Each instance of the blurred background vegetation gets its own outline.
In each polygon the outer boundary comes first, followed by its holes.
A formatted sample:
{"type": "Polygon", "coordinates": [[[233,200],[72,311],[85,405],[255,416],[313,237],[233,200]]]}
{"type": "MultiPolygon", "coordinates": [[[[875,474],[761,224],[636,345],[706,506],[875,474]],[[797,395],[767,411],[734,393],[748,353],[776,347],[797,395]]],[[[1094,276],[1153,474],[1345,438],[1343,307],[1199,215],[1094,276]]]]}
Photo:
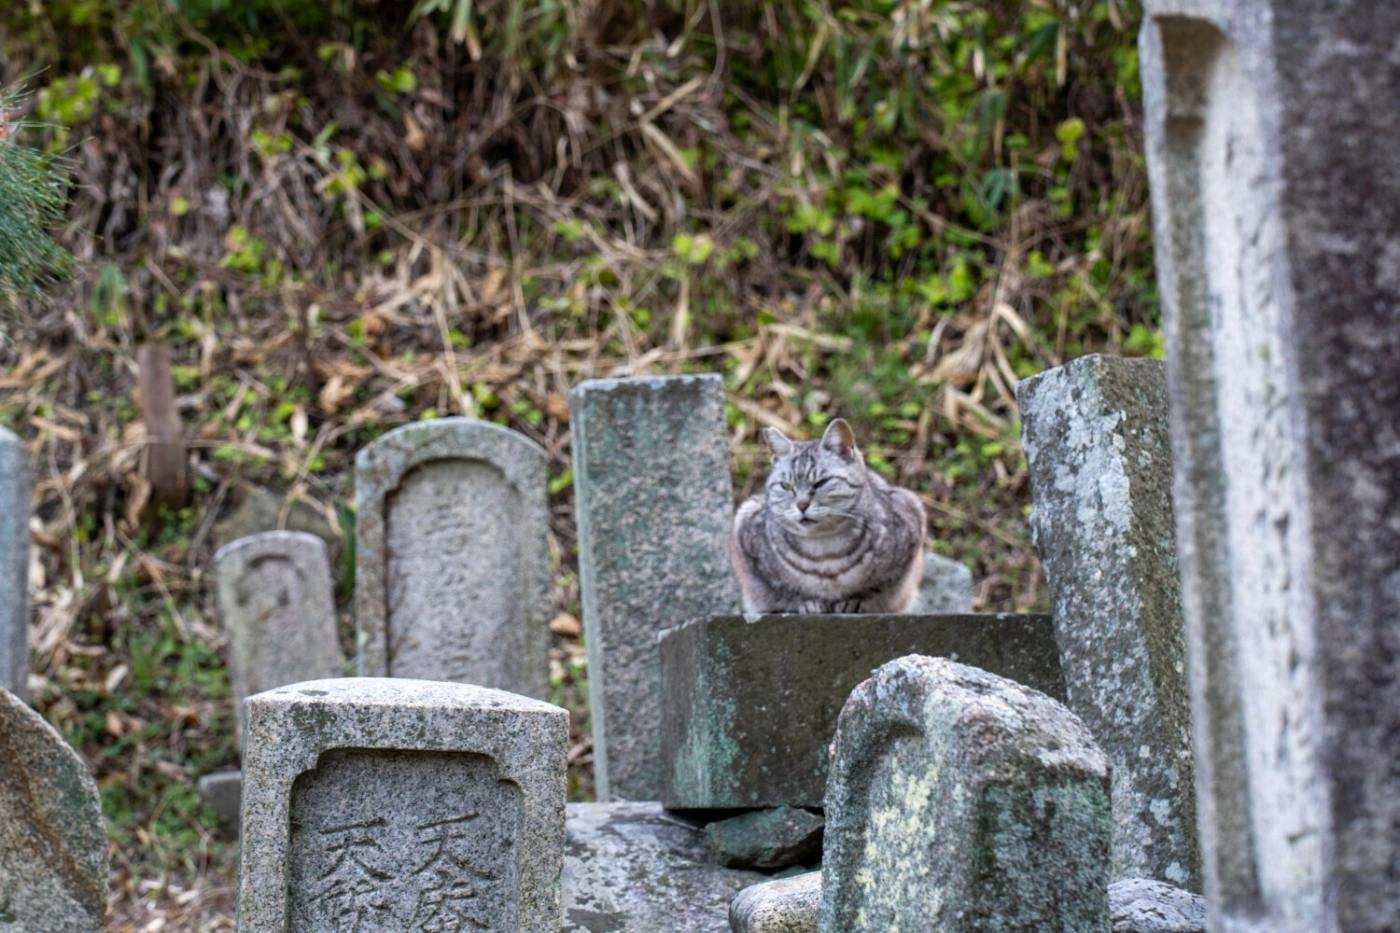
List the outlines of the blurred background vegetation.
{"type": "Polygon", "coordinates": [[[809,437],[838,414],[852,420],[873,465],[924,496],[935,549],[973,566],[979,610],[1044,609],[1044,586],[1025,524],[1029,501],[1012,386],[1017,380],[1090,351],[1161,355],[1138,118],[1138,0],[16,0],[0,9],[0,85],[25,94],[7,104],[13,139],[0,147],[0,251],[20,151],[40,178],[55,157],[72,182],[57,240],[76,257],[73,281],[37,300],[38,270],[63,275],[61,256],[0,281],[0,420],[30,442],[35,469],[35,702],[90,761],[102,786],[113,842],[118,929],[226,929],[233,858],[192,789],[198,775],[236,763],[222,642],[207,572],[213,548],[244,532],[282,525],[319,532],[332,544],[346,613],[353,584],[352,455],[364,444],[405,421],[459,414],[495,420],[533,437],[549,452],[557,606],[552,673],[558,700],[575,711],[574,796],[591,794],[584,658],[579,642],[566,396],[572,384],[596,376],[715,371],[726,376],[737,496],[755,490],[767,463],[756,434],[766,424],[809,437]],[[154,509],[142,474],[135,348],[151,340],[170,346],[196,493],[186,509],[154,509]]]}

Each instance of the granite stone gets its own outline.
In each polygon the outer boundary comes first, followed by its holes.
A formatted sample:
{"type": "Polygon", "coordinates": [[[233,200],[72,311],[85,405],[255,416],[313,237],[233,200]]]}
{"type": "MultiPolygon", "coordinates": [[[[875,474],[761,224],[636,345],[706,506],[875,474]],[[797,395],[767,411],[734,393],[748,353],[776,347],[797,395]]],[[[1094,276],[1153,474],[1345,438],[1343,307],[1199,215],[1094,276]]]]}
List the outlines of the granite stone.
{"type": "Polygon", "coordinates": [[[773,872],[795,866],[810,866],[820,862],[823,819],[820,815],[801,808],[778,807],[757,810],[709,823],[706,827],[706,846],[711,860],[726,867],[773,872]]]}
{"type": "Polygon", "coordinates": [[[476,686],[394,678],[340,678],[281,687],[249,698],[244,766],[238,933],[335,933],[342,930],[479,930],[557,933],[561,921],[568,716],[566,710],[513,694],[476,686]]]}
{"type": "Polygon", "coordinates": [[[731,903],[729,916],[731,933],[816,933],[821,894],[822,871],[813,871],[791,877],[758,884],[741,890],[731,903]]]}
{"type": "Polygon", "coordinates": [[[330,571],[323,540],[310,534],[285,531],[270,531],[242,538],[223,547],[213,556],[219,612],[227,638],[230,683],[238,729],[237,737],[241,742],[245,698],[279,686],[339,676],[342,672],[330,571]]]}
{"type": "Polygon", "coordinates": [[[958,561],[930,553],[926,555],[924,571],[917,600],[911,613],[919,615],[964,614],[973,612],[972,577],[970,568],[958,561]]]}
{"type": "Polygon", "coordinates": [[[10,692],[0,688],[0,930],[16,933],[100,933],[105,930],[108,880],[107,840],[99,792],[85,764],[53,727],[10,692]]]}
{"type": "Polygon", "coordinates": [[[1192,698],[1203,882],[1215,929],[1368,931],[1394,928],[1400,913],[1400,750],[1400,662],[1395,623],[1400,615],[1400,271],[1400,107],[1400,69],[1395,65],[1400,4],[1370,0],[1147,0],[1140,41],[1146,151],[1170,396],[1178,546],[1192,698]]]}
{"type": "Polygon", "coordinates": [[[1200,896],[1170,885],[1149,879],[1128,879],[1111,883],[1108,893],[1113,933],[1205,933],[1207,926],[1207,912],[1205,900],[1200,896]]]}
{"type": "Polygon", "coordinates": [[[197,783],[197,791],[201,799],[214,810],[220,834],[227,839],[236,839],[239,833],[242,787],[242,775],[240,771],[222,771],[208,774],[199,779],[197,783]]]}
{"type": "Polygon", "coordinates": [[[544,450],[523,435],[492,423],[464,418],[447,418],[400,426],[360,451],[356,459],[356,600],[361,674],[470,683],[542,698],[548,696],[548,656],[551,582],[548,551],[547,481],[544,450]]]}
{"type": "Polygon", "coordinates": [[[658,724],[662,714],[661,663],[655,636],[663,629],[694,619],[739,610],[739,597],[727,551],[733,514],[723,390],[719,375],[584,381],[570,395],[575,505],[578,533],[581,596],[587,653],[597,787],[600,799],[657,800],[661,793],[662,752],[658,724]]]}
{"type": "Polygon", "coordinates": [[[764,874],[721,867],[706,860],[704,825],[667,813],[657,803],[586,803],[568,805],[568,839],[564,871],[564,922],[561,933],[727,933],[729,904],[739,889],[767,880],[764,874]]]}
{"type": "Polygon", "coordinates": [[[1111,833],[1108,761],[1080,720],[1054,699],[1018,683],[947,659],[911,656],[887,663],[853,691],[836,726],[827,799],[819,930],[825,933],[857,931],[969,933],[988,929],[1016,933],[1048,930],[1109,933],[1108,878],[1111,833]]]}
{"type": "Polygon", "coordinates": [[[688,809],[823,806],[828,777],[828,747],[840,713],[851,691],[883,663],[911,653],[949,657],[990,670],[1060,698],[1065,696],[1052,620],[1044,614],[970,614],[941,616],[813,615],[729,616],[698,620],[663,633],[661,647],[666,703],[660,714],[665,767],[662,800],[669,808],[688,809]]]}
{"type": "Polygon", "coordinates": [[[7,429],[0,427],[0,689],[9,690],[22,700],[28,700],[30,603],[28,591],[29,559],[30,472],[28,452],[21,439],[7,429]]]}
{"type": "Polygon", "coordinates": [[[1148,878],[1200,890],[1190,712],[1171,488],[1172,466],[1164,365],[1159,360],[1090,355],[1020,382],[1016,389],[1034,505],[1031,520],[1034,541],[1047,576],[1069,707],[1087,725],[1112,763],[1114,826],[1113,879],[1148,878]]]}

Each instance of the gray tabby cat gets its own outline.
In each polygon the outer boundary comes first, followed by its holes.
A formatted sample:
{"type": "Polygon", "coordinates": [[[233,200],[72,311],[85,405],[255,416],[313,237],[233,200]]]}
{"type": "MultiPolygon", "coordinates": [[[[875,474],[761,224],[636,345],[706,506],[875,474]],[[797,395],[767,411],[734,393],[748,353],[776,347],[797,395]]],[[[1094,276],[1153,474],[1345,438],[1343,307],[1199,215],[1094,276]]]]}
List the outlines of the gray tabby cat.
{"type": "Polygon", "coordinates": [[[916,602],[923,571],[926,521],[923,505],[913,492],[890,484],[866,467],[849,425],[839,418],[830,424],[821,441],[793,442],[773,427],[765,429],[765,438],[773,454],[773,467],[764,494],[752,496],[737,511],[730,555],[740,584],[743,609],[747,613],[904,613],[916,602]]]}

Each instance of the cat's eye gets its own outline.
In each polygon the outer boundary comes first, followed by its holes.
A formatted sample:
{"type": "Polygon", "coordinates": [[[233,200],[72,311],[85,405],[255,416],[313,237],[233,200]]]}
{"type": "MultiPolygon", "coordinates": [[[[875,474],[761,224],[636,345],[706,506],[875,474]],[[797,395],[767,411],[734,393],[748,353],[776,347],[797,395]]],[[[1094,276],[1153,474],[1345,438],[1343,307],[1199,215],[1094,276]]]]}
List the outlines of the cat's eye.
{"type": "Polygon", "coordinates": [[[829,477],[818,480],[812,484],[812,488],[815,489],[819,488],[828,483],[830,479],[829,477]]]}
{"type": "Polygon", "coordinates": [[[793,492],[794,488],[791,484],[787,483],[780,483],[781,488],[788,492],[793,492]]]}

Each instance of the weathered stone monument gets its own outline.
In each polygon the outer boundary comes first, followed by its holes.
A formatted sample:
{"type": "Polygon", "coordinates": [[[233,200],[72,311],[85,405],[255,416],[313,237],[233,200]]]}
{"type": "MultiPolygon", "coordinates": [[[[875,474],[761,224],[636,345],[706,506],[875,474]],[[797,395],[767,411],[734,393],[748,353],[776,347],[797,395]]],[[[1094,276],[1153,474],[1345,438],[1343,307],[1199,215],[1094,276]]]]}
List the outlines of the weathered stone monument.
{"type": "Polygon", "coordinates": [[[913,612],[920,615],[957,614],[971,613],[973,609],[971,570],[965,564],[931,553],[926,555],[924,573],[920,586],[918,599],[913,612]]]}
{"type": "Polygon", "coordinates": [[[1000,930],[1014,933],[1049,930],[1109,932],[1108,883],[1111,832],[1108,761],[1078,718],[1049,697],[1009,680],[946,659],[910,656],[887,663],[850,695],[836,730],[827,796],[822,891],[817,927],[824,933],[1000,930]]]}
{"type": "Polygon", "coordinates": [[[588,381],[575,388],[570,398],[575,504],[578,531],[581,594],[587,650],[596,775],[599,799],[657,800],[661,792],[661,660],[655,637],[660,631],[692,619],[738,611],[738,595],[727,553],[733,510],[722,385],[718,375],[588,381]]]}
{"type": "Polygon", "coordinates": [[[222,547],[213,557],[220,617],[227,636],[230,679],[240,740],[243,731],[244,699],[278,686],[339,676],[342,672],[338,647],[331,576],[324,543],[312,534],[274,530],[246,537],[222,547]]]}
{"type": "Polygon", "coordinates": [[[329,933],[340,930],[485,930],[557,933],[561,923],[561,881],[565,840],[567,711],[526,697],[474,686],[392,678],[344,678],[291,685],[249,698],[242,831],[238,933],[329,933]]]}
{"type": "Polygon", "coordinates": [[[827,791],[829,743],[849,694],[879,665],[908,654],[947,656],[988,669],[1062,699],[1064,690],[1051,617],[1041,614],[971,614],[944,616],[813,615],[729,616],[696,620],[665,632],[660,639],[666,702],[659,714],[664,766],[661,802],[674,809],[778,807],[821,807],[827,791]]]}
{"type": "Polygon", "coordinates": [[[28,637],[30,610],[28,591],[29,555],[30,474],[27,450],[19,437],[0,426],[0,689],[9,690],[23,700],[28,698],[28,678],[30,666],[28,637]]]}
{"type": "Polygon", "coordinates": [[[1213,929],[1370,931],[1393,928],[1400,913],[1400,666],[1396,622],[1400,615],[1400,217],[1400,109],[1400,70],[1395,66],[1400,4],[1349,0],[1148,0],[1141,40],[1146,135],[1171,405],[1178,539],[1192,696],[1203,877],[1213,929]]]}
{"type": "Polygon", "coordinates": [[[1087,356],[1017,384],[1034,505],[1031,520],[1036,547],[1046,571],[1069,707],[1088,727],[1112,763],[1114,826],[1113,879],[1150,878],[1199,891],[1198,854],[1189,698],[1171,496],[1172,469],[1164,368],[1160,360],[1087,356]]]}
{"type": "Polygon", "coordinates": [[[544,451],[529,438],[492,423],[463,418],[449,418],[400,426],[360,451],[356,459],[356,606],[361,645],[360,674],[470,683],[544,698],[548,692],[549,586],[547,484],[544,451]]]}
{"type": "Polygon", "coordinates": [[[107,839],[98,789],[85,764],[46,721],[10,692],[0,688],[0,929],[38,933],[102,933],[105,929],[108,876],[107,839]]]}

